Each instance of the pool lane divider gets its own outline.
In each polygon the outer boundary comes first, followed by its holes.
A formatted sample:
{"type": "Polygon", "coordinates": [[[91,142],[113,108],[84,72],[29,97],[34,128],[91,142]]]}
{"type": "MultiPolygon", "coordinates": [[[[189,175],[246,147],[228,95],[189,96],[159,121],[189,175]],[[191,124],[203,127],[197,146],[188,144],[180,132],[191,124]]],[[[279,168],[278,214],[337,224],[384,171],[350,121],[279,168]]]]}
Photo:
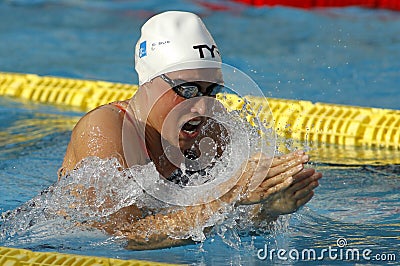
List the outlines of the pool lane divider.
{"type": "Polygon", "coordinates": [[[34,252],[29,250],[4,247],[0,247],[0,265],[3,266],[159,266],[178,265],[176,264],[171,264],[138,260],[126,260],[98,257],[74,255],[52,252],[34,252]]]}
{"type": "MultiPolygon", "coordinates": [[[[249,102],[253,110],[258,110],[260,119],[268,121],[273,119],[276,132],[282,137],[311,143],[332,144],[344,146],[356,146],[377,148],[400,149],[400,110],[351,106],[325,103],[313,103],[309,101],[269,98],[252,97],[244,97],[249,102]],[[273,118],[268,117],[270,113],[268,107],[272,110],[273,118]]],[[[33,74],[8,73],[0,72],[0,95],[21,98],[36,102],[76,107],[82,110],[87,111],[104,104],[117,100],[123,100],[132,97],[139,87],[135,85],[118,83],[46,76],[40,76],[33,74]]],[[[235,95],[228,95],[223,98],[219,98],[226,107],[233,109],[239,109],[243,107],[245,100],[235,95]]]]}

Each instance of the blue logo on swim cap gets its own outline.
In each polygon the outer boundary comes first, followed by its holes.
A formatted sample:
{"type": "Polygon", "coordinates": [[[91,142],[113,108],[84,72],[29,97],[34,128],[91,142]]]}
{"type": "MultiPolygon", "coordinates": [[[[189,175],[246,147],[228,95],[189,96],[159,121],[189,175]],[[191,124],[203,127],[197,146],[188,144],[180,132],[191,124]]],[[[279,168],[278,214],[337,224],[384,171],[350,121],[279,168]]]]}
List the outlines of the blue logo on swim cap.
{"type": "Polygon", "coordinates": [[[141,58],[147,55],[146,46],[146,41],[142,41],[144,42],[140,43],[139,54],[139,58],[141,58]]]}

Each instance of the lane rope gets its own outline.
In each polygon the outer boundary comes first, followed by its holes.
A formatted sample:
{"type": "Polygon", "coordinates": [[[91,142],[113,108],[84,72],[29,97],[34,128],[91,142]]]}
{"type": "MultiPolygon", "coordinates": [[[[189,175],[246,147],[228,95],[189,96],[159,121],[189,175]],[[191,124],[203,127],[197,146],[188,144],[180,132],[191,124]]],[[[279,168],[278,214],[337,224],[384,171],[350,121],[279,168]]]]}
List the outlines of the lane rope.
{"type": "MultiPolygon", "coordinates": [[[[276,132],[283,137],[313,143],[324,143],[329,144],[396,149],[400,149],[400,110],[362,107],[304,101],[268,98],[268,102],[273,114],[276,132]]],[[[86,111],[107,103],[118,100],[131,98],[138,88],[137,85],[56,77],[46,76],[40,76],[32,74],[0,73],[0,95],[21,98],[37,102],[76,107],[86,111]]],[[[242,107],[245,101],[234,95],[228,95],[222,102],[233,109],[242,107]]],[[[264,99],[255,97],[247,97],[256,110],[258,106],[265,106],[264,99]]],[[[261,111],[260,120],[264,120],[263,114],[269,113],[261,111]]]]}
{"type": "Polygon", "coordinates": [[[108,258],[67,254],[52,252],[34,252],[29,250],[4,247],[0,247],[0,265],[5,266],[81,266],[150,266],[161,266],[178,265],[176,264],[171,264],[137,260],[124,260],[108,258]]]}

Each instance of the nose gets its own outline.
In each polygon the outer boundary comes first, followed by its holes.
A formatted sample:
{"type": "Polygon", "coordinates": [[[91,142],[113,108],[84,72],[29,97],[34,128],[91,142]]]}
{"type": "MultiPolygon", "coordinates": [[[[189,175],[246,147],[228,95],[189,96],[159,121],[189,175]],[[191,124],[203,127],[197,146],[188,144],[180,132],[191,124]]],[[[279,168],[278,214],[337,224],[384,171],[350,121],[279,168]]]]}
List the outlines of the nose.
{"type": "Polygon", "coordinates": [[[197,113],[201,115],[204,115],[206,111],[206,98],[208,97],[197,97],[195,101],[194,100],[194,104],[191,108],[191,112],[193,113],[197,113]]]}

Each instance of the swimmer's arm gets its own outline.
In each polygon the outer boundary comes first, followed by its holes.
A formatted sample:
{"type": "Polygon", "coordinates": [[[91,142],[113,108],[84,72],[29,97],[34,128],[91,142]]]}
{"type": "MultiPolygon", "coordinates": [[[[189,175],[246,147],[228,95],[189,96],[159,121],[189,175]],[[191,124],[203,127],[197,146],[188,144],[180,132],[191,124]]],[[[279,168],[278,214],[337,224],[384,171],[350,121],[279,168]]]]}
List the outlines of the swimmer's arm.
{"type": "Polygon", "coordinates": [[[121,137],[122,133],[122,126],[123,120],[117,110],[113,107],[103,106],[92,111],[82,117],[73,130],[71,135],[71,139],[63,162],[62,169],[66,172],[73,170],[79,162],[88,157],[93,156],[105,159],[106,158],[117,157],[122,165],[125,163],[122,156],[123,152],[121,137]]]}
{"type": "Polygon", "coordinates": [[[128,249],[137,250],[144,250],[157,249],[190,244],[196,243],[190,238],[193,234],[192,232],[200,230],[206,232],[210,228],[206,226],[207,222],[215,212],[223,211],[221,202],[215,201],[209,204],[200,205],[187,207],[183,209],[175,210],[165,214],[161,213],[147,216],[132,223],[124,223],[118,222],[114,223],[113,232],[107,232],[118,236],[122,236],[128,239],[128,249]]]}
{"type": "Polygon", "coordinates": [[[246,167],[245,171],[240,170],[236,173],[241,176],[234,185],[229,185],[230,190],[218,199],[216,199],[208,203],[199,205],[191,206],[180,209],[171,210],[165,214],[160,213],[147,216],[132,223],[126,223],[116,222],[113,227],[114,231],[109,233],[126,237],[129,241],[128,248],[138,250],[163,248],[188,244],[194,242],[191,238],[192,232],[201,230],[205,233],[209,232],[215,223],[209,223],[212,219],[214,215],[226,214],[235,203],[241,204],[238,200],[243,192],[245,185],[253,174],[254,164],[244,163],[242,167],[246,167]]]}

